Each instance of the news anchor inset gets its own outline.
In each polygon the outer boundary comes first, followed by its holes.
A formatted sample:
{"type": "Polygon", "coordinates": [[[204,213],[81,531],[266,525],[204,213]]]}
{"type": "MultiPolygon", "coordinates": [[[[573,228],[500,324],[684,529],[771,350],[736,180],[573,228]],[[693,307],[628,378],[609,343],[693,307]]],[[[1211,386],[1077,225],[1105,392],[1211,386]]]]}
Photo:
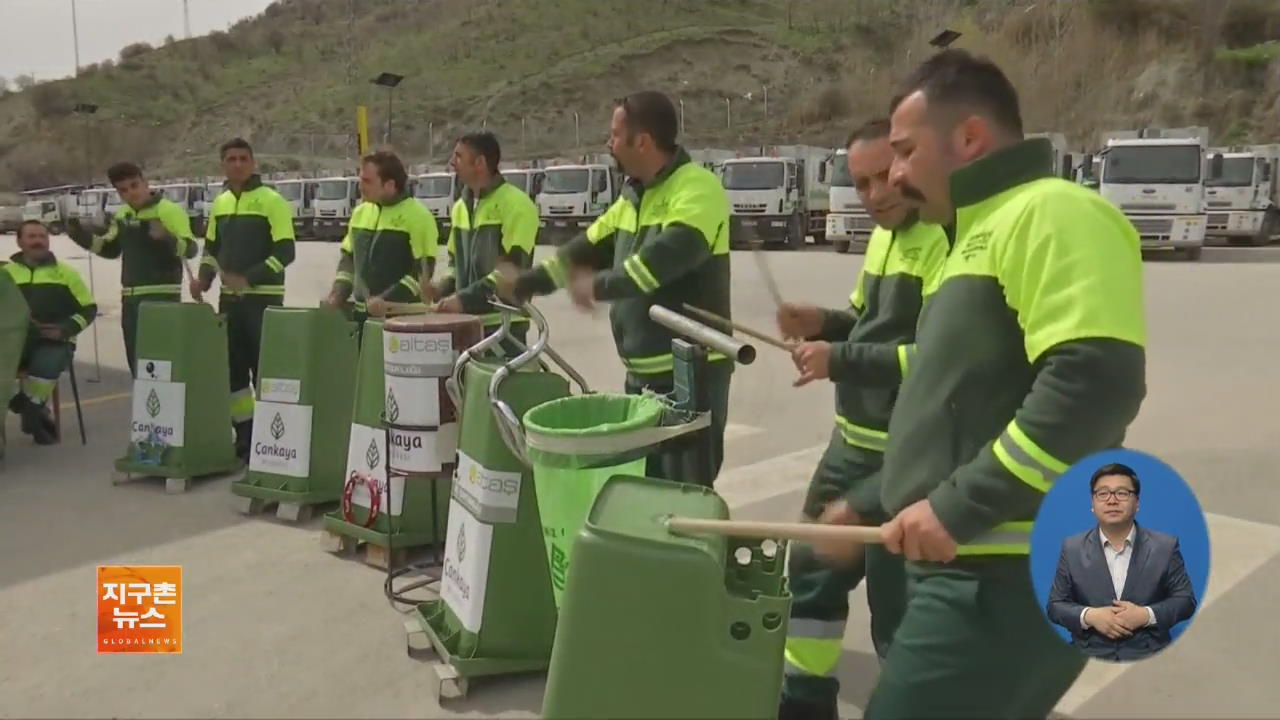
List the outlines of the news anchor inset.
{"type": "MultiPolygon", "coordinates": [[[[1047,495],[1037,525],[1047,516],[1057,515],[1061,540],[1046,597],[1040,592],[1048,620],[1069,634],[1071,644],[1093,658],[1123,662],[1146,658],[1166,648],[1176,636],[1173,631],[1194,616],[1197,605],[1197,585],[1203,588],[1207,567],[1207,529],[1195,498],[1177,475],[1156,460],[1155,465],[1168,471],[1168,476],[1143,478],[1131,464],[1093,461],[1086,488],[1079,482],[1070,501],[1059,492],[1052,492],[1054,505],[1070,502],[1077,508],[1087,505],[1093,517],[1092,526],[1084,527],[1083,516],[1073,522],[1080,531],[1069,533],[1047,495]],[[1144,513],[1160,530],[1139,521],[1139,510],[1150,495],[1165,494],[1156,505],[1168,510],[1173,495],[1189,498],[1192,511],[1144,513]],[[1193,582],[1180,542],[1180,534],[1194,535],[1198,582],[1193,582]]],[[[1044,577],[1052,558],[1042,547],[1039,576],[1044,577]]]]}

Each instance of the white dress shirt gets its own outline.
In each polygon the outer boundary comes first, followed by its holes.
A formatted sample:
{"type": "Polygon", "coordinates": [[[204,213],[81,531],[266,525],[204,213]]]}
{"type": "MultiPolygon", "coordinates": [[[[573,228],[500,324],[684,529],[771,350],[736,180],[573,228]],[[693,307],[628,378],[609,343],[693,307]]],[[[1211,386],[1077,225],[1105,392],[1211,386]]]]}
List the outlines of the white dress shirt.
{"type": "MultiPolygon", "coordinates": [[[[1131,528],[1124,540],[1123,547],[1119,550],[1114,549],[1104,533],[1099,529],[1100,540],[1112,582],[1115,598],[1120,599],[1127,579],[1129,567],[1132,559],[1134,540],[1136,536],[1136,523],[1131,528]]],[[[1156,619],[1153,609],[1145,606],[1149,618],[1146,626],[1156,626],[1156,619]]],[[[1085,613],[1091,608],[1086,608],[1081,611],[1080,620],[1081,626],[1086,629],[1090,627],[1085,619],[1085,613]]]]}

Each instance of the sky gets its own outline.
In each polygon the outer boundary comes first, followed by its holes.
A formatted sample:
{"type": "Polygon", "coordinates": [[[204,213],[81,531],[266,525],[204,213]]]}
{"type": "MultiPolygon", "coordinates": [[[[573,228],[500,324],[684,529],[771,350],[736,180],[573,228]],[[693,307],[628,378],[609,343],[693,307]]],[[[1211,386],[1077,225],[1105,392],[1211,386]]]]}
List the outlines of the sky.
{"type": "MultiPolygon", "coordinates": [[[[0,76],[9,79],[22,74],[34,74],[40,81],[73,75],[75,68],[75,47],[72,30],[72,0],[0,0],[0,28],[5,28],[0,45],[0,76]]],[[[170,34],[179,39],[184,37],[183,0],[75,0],[81,63],[85,65],[116,57],[122,47],[141,41],[159,45],[170,34]]],[[[271,0],[188,0],[192,37],[224,29],[241,18],[258,14],[271,4],[271,0]]]]}

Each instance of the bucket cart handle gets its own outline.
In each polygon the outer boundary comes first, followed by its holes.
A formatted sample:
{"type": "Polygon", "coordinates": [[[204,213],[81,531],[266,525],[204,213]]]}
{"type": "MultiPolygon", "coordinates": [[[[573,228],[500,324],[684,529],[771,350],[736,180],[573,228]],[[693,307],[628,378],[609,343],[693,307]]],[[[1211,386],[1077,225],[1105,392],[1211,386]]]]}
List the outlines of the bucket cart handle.
{"type": "Polygon", "coordinates": [[[522,309],[497,301],[493,304],[502,311],[505,328],[509,323],[511,314],[523,310],[531,319],[538,329],[538,336],[521,354],[499,367],[492,377],[489,387],[489,397],[496,424],[504,442],[515,457],[527,467],[532,465],[529,455],[522,423],[508,404],[499,397],[498,390],[502,382],[510,375],[534,360],[546,350],[549,339],[549,328],[544,315],[530,303],[526,303],[522,309]]]}
{"type": "Polygon", "coordinates": [[[503,312],[501,316],[502,322],[500,329],[461,353],[455,362],[451,376],[445,382],[445,388],[460,418],[463,406],[463,394],[464,372],[466,364],[487,350],[497,345],[510,335],[511,318],[509,313],[503,312]]]}

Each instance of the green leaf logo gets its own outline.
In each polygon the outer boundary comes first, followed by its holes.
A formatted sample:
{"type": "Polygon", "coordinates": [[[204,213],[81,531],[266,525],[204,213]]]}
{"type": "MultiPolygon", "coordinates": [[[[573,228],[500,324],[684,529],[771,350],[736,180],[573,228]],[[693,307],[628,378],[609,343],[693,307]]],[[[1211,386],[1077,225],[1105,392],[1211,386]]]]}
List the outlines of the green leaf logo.
{"type": "Polygon", "coordinates": [[[457,538],[457,552],[456,557],[458,562],[460,563],[464,561],[466,550],[466,539],[465,526],[460,526],[457,538]]]}
{"type": "Polygon", "coordinates": [[[280,440],[285,433],[286,428],[279,411],[275,415],[270,427],[271,434],[276,440],[280,440]]]}
{"type": "Polygon", "coordinates": [[[365,458],[369,469],[372,470],[376,469],[380,463],[380,454],[378,450],[376,439],[371,441],[366,453],[365,458]]]}
{"type": "Polygon", "coordinates": [[[161,409],[161,405],[160,400],[154,388],[153,387],[150,391],[146,401],[146,409],[151,418],[157,417],[161,409]]]}
{"type": "Polygon", "coordinates": [[[400,414],[398,403],[393,390],[389,390],[386,402],[386,413],[389,421],[393,423],[397,422],[400,414]]]}

